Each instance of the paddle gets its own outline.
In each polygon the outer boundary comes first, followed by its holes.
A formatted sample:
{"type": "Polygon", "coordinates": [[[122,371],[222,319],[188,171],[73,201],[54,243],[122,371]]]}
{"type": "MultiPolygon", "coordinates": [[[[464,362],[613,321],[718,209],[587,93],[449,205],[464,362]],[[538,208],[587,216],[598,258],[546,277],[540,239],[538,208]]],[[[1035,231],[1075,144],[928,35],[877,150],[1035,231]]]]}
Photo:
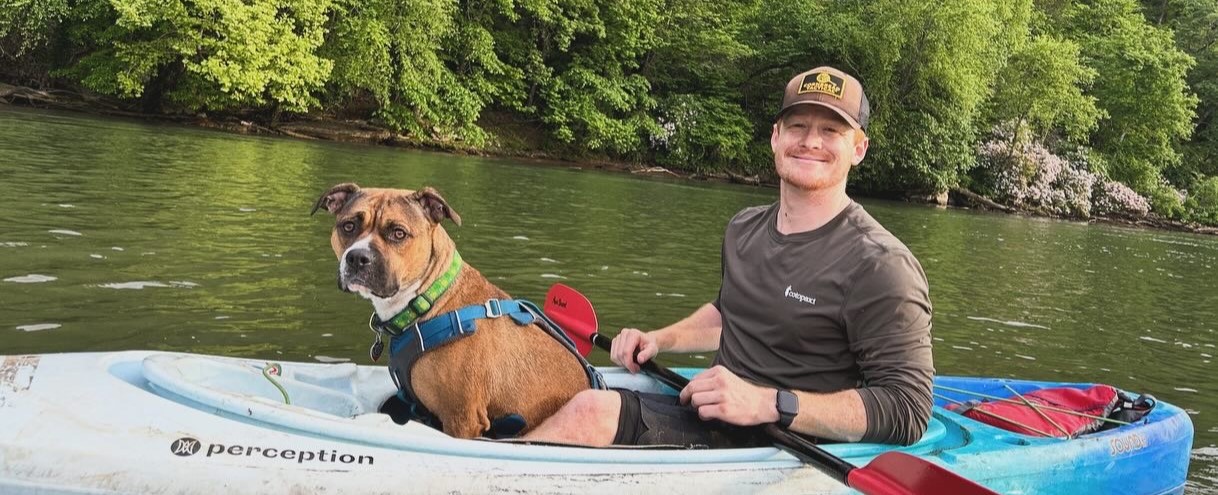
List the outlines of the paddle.
{"type": "MultiPolygon", "coordinates": [[[[997,495],[993,491],[929,461],[901,452],[889,452],[879,455],[864,467],[857,467],[837,457],[802,437],[772,424],[764,428],[765,433],[782,449],[804,462],[810,464],[842,483],[867,495],[921,495],[947,493],[958,495],[997,495]]],[[[611,339],[599,335],[595,313],[589,300],[576,290],[563,284],[555,284],[547,293],[543,311],[560,326],[576,344],[581,355],[588,356],[592,343],[605,350],[611,350],[611,339]]],[[[690,381],[686,378],[650,360],[641,364],[642,369],[672,388],[680,390],[690,381]]]]}

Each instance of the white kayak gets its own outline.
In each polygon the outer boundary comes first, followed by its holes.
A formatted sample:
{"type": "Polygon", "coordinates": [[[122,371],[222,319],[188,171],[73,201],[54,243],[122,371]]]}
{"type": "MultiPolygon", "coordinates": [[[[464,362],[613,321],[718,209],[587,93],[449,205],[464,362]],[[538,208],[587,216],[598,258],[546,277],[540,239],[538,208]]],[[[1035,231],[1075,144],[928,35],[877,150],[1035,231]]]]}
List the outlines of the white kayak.
{"type": "MultiPolygon", "coordinates": [[[[166,352],[130,351],[126,352],[0,356],[0,493],[170,493],[195,494],[298,493],[545,493],[608,494],[641,493],[689,494],[740,493],[853,493],[837,481],[774,447],[710,450],[617,448],[597,449],[486,440],[459,440],[417,423],[397,424],[376,409],[397,391],[384,366],[282,362],[280,377],[265,377],[266,361],[166,352]]],[[[1079,472],[1010,461],[1018,454],[1049,459],[1071,449],[1104,456],[1095,473],[1112,475],[1114,483],[1134,483],[1130,493],[1180,493],[1193,429],[1185,413],[1162,402],[1146,423],[1097,434],[1094,441],[1033,438],[1001,431],[937,407],[924,440],[907,448],[869,444],[831,444],[824,449],[860,467],[879,454],[898,450],[922,457],[1005,493],[1061,492],[1079,479],[1079,472]],[[1153,462],[1165,469],[1154,481],[1121,479],[1115,464],[1135,462],[1143,472],[1153,462]],[[1156,458],[1138,460],[1136,455],[1155,451],[1156,458]]],[[[609,385],[656,392],[672,391],[646,376],[606,367],[603,373],[609,385]]],[[[1086,473],[1089,465],[1079,461],[1068,466],[1086,473]]],[[[1075,493],[1101,493],[1077,484],[1075,493]]]]}

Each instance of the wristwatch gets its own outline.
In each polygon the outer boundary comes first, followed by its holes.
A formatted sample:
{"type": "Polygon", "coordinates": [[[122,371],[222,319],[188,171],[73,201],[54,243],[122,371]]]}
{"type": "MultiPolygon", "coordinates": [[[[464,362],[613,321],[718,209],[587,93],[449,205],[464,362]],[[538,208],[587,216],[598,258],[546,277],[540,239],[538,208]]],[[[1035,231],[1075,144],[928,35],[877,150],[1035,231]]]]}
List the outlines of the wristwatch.
{"type": "Polygon", "coordinates": [[[799,405],[798,397],[794,393],[789,390],[779,389],[776,398],[776,408],[780,416],[776,424],[783,428],[789,427],[798,413],[799,405]]]}

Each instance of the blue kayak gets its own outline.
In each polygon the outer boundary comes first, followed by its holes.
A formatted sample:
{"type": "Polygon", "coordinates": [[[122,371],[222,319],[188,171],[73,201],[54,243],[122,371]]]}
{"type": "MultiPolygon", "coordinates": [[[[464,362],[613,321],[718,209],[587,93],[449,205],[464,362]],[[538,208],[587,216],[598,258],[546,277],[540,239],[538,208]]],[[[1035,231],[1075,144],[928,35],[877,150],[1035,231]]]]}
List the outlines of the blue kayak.
{"type": "MultiPolygon", "coordinates": [[[[828,476],[774,447],[710,450],[635,448],[588,448],[487,440],[459,440],[417,423],[397,424],[376,410],[396,391],[384,366],[266,361],[180,353],[130,351],[126,352],[0,356],[0,493],[228,493],[607,493],[711,494],[716,493],[855,493],[828,476]],[[267,366],[278,365],[279,375],[268,379],[267,366]]],[[[872,444],[828,444],[823,448],[859,467],[893,449],[924,458],[1003,494],[1182,494],[1194,429],[1186,411],[1161,401],[1149,415],[1133,424],[1070,439],[1022,435],[972,420],[936,404],[928,432],[919,443],[906,447],[872,444]]],[[[955,401],[1009,395],[1008,385],[1022,394],[1045,387],[1088,387],[1080,384],[960,377],[937,377],[940,396],[955,401]]],[[[609,385],[670,394],[672,390],[644,375],[632,375],[618,368],[603,368],[609,385]]],[[[700,370],[678,369],[688,377],[700,370]]]]}

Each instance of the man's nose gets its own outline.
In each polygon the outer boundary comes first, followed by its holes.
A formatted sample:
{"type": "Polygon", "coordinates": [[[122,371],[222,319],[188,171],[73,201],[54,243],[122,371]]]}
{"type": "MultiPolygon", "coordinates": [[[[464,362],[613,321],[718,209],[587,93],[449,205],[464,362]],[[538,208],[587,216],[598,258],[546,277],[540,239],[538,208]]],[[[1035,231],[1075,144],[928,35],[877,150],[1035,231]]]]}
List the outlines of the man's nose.
{"type": "Polygon", "coordinates": [[[801,146],[811,149],[818,149],[822,148],[824,139],[819,133],[814,130],[809,130],[802,138],[800,142],[801,146]]]}

